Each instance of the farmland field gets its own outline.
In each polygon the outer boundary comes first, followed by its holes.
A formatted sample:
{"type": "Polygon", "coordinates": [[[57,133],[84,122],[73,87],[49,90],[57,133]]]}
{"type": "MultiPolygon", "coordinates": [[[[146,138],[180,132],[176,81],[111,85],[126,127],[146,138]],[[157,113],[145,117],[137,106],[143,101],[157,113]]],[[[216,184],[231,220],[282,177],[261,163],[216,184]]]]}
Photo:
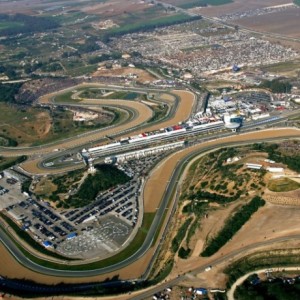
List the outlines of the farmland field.
{"type": "Polygon", "coordinates": [[[262,15],[249,18],[244,18],[236,21],[237,24],[250,28],[254,30],[275,33],[289,36],[299,38],[300,36],[299,27],[300,29],[300,17],[299,19],[300,8],[290,8],[283,11],[270,14],[262,15]]]}
{"type": "Polygon", "coordinates": [[[297,76],[297,73],[300,72],[300,61],[298,60],[293,60],[295,61],[290,61],[274,64],[267,66],[263,66],[261,69],[264,71],[278,74],[282,75],[286,75],[297,76]]]}
{"type": "Polygon", "coordinates": [[[213,6],[201,8],[201,14],[211,16],[216,16],[234,13],[238,12],[242,12],[252,10],[254,9],[267,7],[291,3],[291,0],[263,0],[265,1],[257,0],[251,0],[247,1],[241,0],[234,0],[234,2],[223,5],[221,11],[219,6],[213,6]]]}
{"type": "Polygon", "coordinates": [[[170,3],[182,8],[187,9],[195,7],[204,7],[208,5],[215,6],[223,5],[226,4],[231,3],[234,1],[232,0],[187,0],[189,1],[181,0],[168,0],[164,2],[170,3]]]}
{"type": "Polygon", "coordinates": [[[19,27],[23,26],[23,23],[19,22],[2,22],[1,20],[0,25],[0,30],[11,28],[19,27]]]}

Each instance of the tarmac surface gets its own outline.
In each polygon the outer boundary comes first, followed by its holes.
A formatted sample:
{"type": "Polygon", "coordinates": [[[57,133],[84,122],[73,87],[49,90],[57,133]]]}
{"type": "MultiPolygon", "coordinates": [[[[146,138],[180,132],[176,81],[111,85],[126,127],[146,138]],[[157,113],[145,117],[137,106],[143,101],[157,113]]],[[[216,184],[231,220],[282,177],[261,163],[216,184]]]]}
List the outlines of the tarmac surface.
{"type": "MultiPolygon", "coordinates": [[[[149,248],[152,243],[154,236],[168,203],[169,198],[177,184],[178,178],[176,175],[179,175],[184,165],[197,154],[212,149],[216,149],[220,147],[270,140],[279,140],[289,138],[300,138],[300,130],[291,128],[291,129],[284,128],[282,129],[274,129],[237,135],[205,142],[183,150],[168,158],[152,173],[150,179],[146,182],[146,186],[144,195],[145,199],[145,207],[147,207],[147,203],[154,201],[157,208],[157,213],[146,239],[142,247],[128,259],[114,265],[102,269],[87,271],[66,271],[50,269],[37,265],[31,262],[22,255],[9,238],[5,237],[5,233],[1,232],[1,239],[16,256],[21,264],[25,265],[36,272],[50,275],[48,278],[48,284],[53,282],[53,276],[57,276],[61,277],[61,281],[74,282],[70,277],[85,277],[83,281],[103,273],[107,277],[111,274],[118,274],[121,278],[126,279],[131,278],[130,274],[134,274],[133,270],[138,270],[141,272],[138,277],[144,272],[148,264],[150,258],[149,253],[153,253],[153,248],[149,248]],[[158,178],[164,173],[164,177],[158,183],[158,178]]],[[[18,272],[19,278],[29,278],[31,277],[26,268],[21,267],[22,271],[18,272]]],[[[9,275],[10,271],[6,266],[10,264],[6,264],[1,266],[1,273],[9,275]]],[[[14,260],[11,256],[9,260],[14,260]]]]}

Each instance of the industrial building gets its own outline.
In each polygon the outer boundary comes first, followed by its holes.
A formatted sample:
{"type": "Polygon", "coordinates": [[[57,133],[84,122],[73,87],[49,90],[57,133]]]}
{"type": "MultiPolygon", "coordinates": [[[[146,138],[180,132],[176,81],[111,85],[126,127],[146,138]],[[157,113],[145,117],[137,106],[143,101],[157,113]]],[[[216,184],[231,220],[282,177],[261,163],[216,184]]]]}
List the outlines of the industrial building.
{"type": "Polygon", "coordinates": [[[223,117],[224,119],[224,125],[225,127],[234,131],[239,128],[242,124],[243,123],[243,119],[242,117],[235,114],[225,113],[223,117]]]}
{"type": "Polygon", "coordinates": [[[224,128],[224,123],[222,121],[209,122],[211,123],[201,124],[193,123],[191,122],[187,124],[177,125],[161,129],[159,132],[154,132],[142,133],[136,136],[121,139],[120,141],[105,145],[94,147],[87,149],[83,149],[81,154],[87,165],[90,158],[104,157],[112,153],[118,153],[132,150],[141,147],[139,148],[150,146],[156,143],[161,142],[174,141],[174,139],[184,138],[189,135],[198,134],[202,132],[207,132],[211,130],[216,130],[224,128]]]}
{"type": "Polygon", "coordinates": [[[177,142],[163,145],[155,147],[134,151],[129,152],[118,155],[107,157],[105,158],[104,162],[107,163],[118,163],[123,162],[129,159],[139,159],[139,158],[151,155],[160,153],[161,152],[171,150],[177,148],[183,147],[184,145],[184,141],[179,141],[181,142],[177,142]]]}

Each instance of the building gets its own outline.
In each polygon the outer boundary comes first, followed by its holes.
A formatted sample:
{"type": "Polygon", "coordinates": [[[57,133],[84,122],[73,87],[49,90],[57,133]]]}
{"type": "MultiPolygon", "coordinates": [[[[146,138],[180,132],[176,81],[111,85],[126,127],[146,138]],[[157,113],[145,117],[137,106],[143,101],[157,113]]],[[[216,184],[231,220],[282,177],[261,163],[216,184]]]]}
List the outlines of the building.
{"type": "Polygon", "coordinates": [[[243,118],[242,117],[235,114],[232,114],[226,113],[223,115],[224,125],[225,127],[234,131],[240,127],[241,127],[243,122],[243,118]]]}

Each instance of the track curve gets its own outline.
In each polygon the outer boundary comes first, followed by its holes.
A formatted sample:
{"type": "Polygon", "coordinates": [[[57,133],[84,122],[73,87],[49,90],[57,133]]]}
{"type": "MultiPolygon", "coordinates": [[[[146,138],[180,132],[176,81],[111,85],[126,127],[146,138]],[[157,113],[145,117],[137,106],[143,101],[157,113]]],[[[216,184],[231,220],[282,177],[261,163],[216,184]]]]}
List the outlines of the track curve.
{"type": "MultiPolygon", "coordinates": [[[[63,277],[65,281],[70,282],[68,277],[96,276],[104,272],[106,277],[110,274],[118,274],[127,279],[129,275],[128,270],[132,268],[132,264],[136,264],[140,260],[140,269],[141,275],[147,265],[146,262],[150,260],[154,248],[151,247],[153,238],[160,223],[168,202],[177,183],[181,168],[185,167],[184,164],[193,156],[206,151],[220,147],[232,146],[238,144],[244,143],[246,144],[268,140],[281,140],[287,138],[300,138],[300,129],[285,129],[276,129],[247,133],[239,135],[227,137],[205,142],[180,151],[166,158],[160,166],[153,171],[150,178],[146,183],[144,196],[145,208],[145,212],[151,212],[153,208],[153,202],[155,202],[156,212],[156,216],[150,229],[143,245],[138,251],[127,260],[117,264],[102,269],[87,271],[64,271],[51,269],[51,271],[47,268],[33,264],[29,266],[27,260],[23,257],[19,255],[17,250],[14,251],[13,246],[7,245],[14,254],[17,255],[20,262],[36,272],[46,274],[45,276],[59,276],[63,277]]],[[[22,268],[22,276],[28,278],[31,272],[25,268],[22,268]]],[[[1,240],[5,243],[9,243],[0,233],[1,240]]],[[[15,262],[10,256],[10,263],[15,262]]]]}

